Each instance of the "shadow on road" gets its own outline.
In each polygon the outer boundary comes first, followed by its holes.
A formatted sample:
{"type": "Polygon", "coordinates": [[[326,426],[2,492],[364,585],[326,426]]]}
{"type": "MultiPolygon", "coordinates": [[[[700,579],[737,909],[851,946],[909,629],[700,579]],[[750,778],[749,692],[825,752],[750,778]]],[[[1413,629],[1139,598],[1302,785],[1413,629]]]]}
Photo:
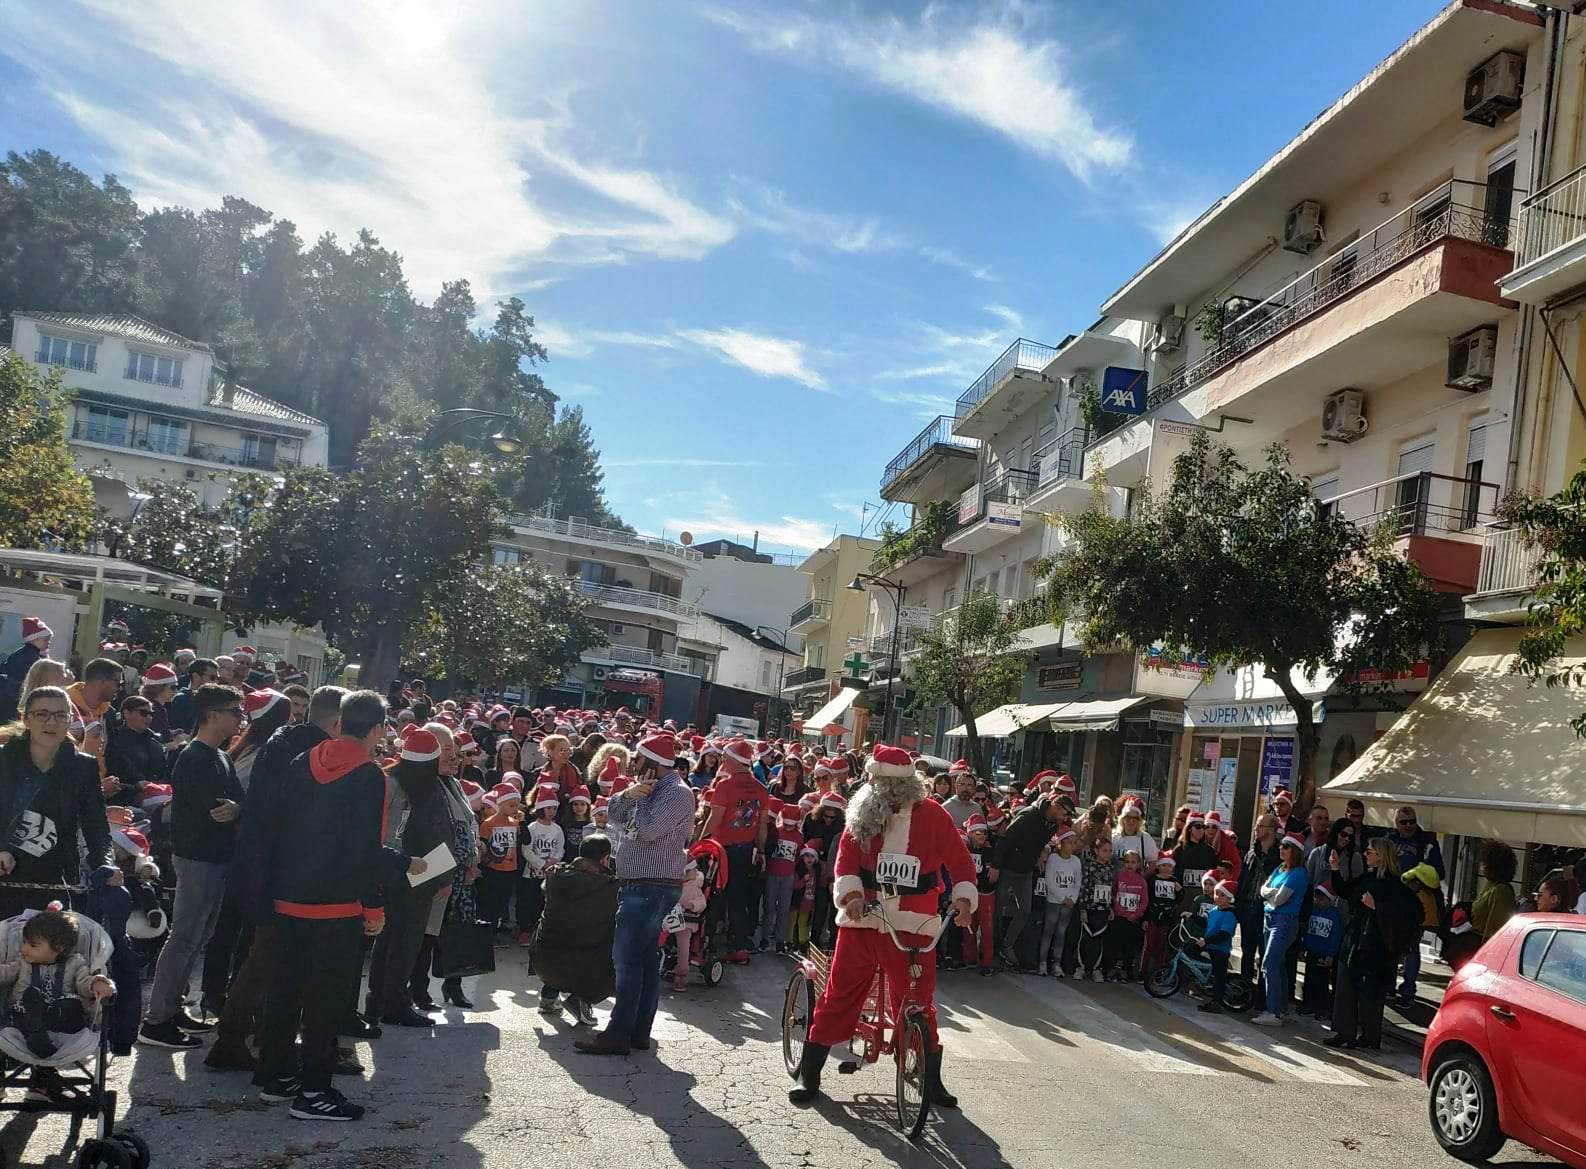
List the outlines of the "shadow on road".
{"type": "Polygon", "coordinates": [[[822,1096],[815,1108],[824,1117],[882,1155],[891,1164],[907,1167],[937,1167],[941,1169],[1011,1169],[997,1142],[961,1112],[934,1109],[918,1141],[907,1141],[896,1125],[895,1098],[866,1093],[845,1102],[822,1096]]]}

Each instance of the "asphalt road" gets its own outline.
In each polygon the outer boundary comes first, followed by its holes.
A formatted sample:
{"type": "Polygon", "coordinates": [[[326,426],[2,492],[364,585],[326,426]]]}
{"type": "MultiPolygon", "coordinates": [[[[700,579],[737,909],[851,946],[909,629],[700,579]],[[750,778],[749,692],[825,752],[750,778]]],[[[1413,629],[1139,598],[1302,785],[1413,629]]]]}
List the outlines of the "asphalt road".
{"type": "MultiPolygon", "coordinates": [[[[891,1077],[885,1065],[842,1076],[828,1065],[826,1102],[805,1111],[788,1105],[780,1051],[780,1003],[790,965],[772,957],[729,972],[722,986],[664,994],[655,1050],[625,1059],[583,1056],[572,1048],[582,1029],[542,1017],[519,950],[500,950],[503,970],[474,988],[475,1012],[448,1011],[432,1031],[396,1031],[358,1049],[368,1069],[363,1083],[339,1079],[339,1087],[371,1109],[360,1124],[293,1122],[282,1105],[260,1104],[241,1075],[209,1073],[198,1054],[143,1049],[114,1068],[125,1119],[150,1141],[156,1166],[174,1169],[660,1169],[824,1169],[889,1165],[979,1169],[1126,1166],[1216,1169],[1278,1165],[1451,1167],[1428,1131],[1414,1054],[1402,1046],[1363,1058],[1323,1049],[1314,1023],[1265,1032],[1236,1018],[1200,1016],[1187,998],[1160,1004],[1136,988],[1014,976],[944,975],[939,990],[947,1081],[963,1103],[959,1114],[936,1114],[917,1146],[902,1140],[892,1124],[891,1077]]],[[[0,1139],[10,1165],[70,1165],[59,1154],[68,1132],[64,1118],[9,1117],[0,1139]]],[[[1553,1164],[1510,1144],[1497,1163],[1553,1164]]]]}

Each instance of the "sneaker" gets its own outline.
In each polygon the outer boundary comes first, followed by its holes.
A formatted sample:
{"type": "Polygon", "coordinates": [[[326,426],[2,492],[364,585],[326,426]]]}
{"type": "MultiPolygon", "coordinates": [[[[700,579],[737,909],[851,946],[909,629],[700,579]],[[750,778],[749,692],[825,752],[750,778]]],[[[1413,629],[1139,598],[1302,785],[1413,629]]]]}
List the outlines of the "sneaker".
{"type": "Polygon", "coordinates": [[[1096,969],[1091,974],[1091,980],[1096,983],[1102,983],[1105,981],[1105,977],[1100,969],[1096,969]]]}
{"type": "Polygon", "coordinates": [[[559,1015],[562,1009],[562,1005],[559,998],[546,998],[543,995],[537,1009],[543,1015],[550,1016],[559,1015]]]}
{"type": "Polygon", "coordinates": [[[1264,1011],[1254,1016],[1251,1020],[1252,1024],[1264,1027],[1281,1027],[1282,1021],[1277,1015],[1264,1011]]]}
{"type": "Polygon", "coordinates": [[[193,1017],[184,1009],[179,1009],[171,1021],[183,1031],[198,1033],[206,1032],[216,1029],[218,1019],[201,1020],[193,1017]]]}
{"type": "Polygon", "coordinates": [[[290,1101],[298,1097],[301,1090],[301,1083],[298,1076],[289,1074],[273,1077],[260,1085],[259,1096],[261,1100],[274,1103],[290,1101]]]}
{"type": "Polygon", "coordinates": [[[138,1042],[150,1046],[179,1050],[199,1048],[203,1046],[201,1040],[180,1027],[174,1020],[158,1024],[144,1023],[139,1031],[138,1042]]]}
{"type": "Polygon", "coordinates": [[[591,1006],[587,1003],[580,1001],[574,1011],[575,1017],[580,1024],[592,1027],[597,1025],[598,1020],[591,1006]]]}
{"type": "Polygon", "coordinates": [[[1053,965],[1051,969],[1051,976],[1056,979],[1061,980],[1066,977],[1065,973],[1060,965],[1053,965]]]}
{"type": "Polygon", "coordinates": [[[685,981],[673,981],[672,988],[675,993],[682,993],[687,991],[689,984],[685,981]]]}
{"type": "Polygon", "coordinates": [[[984,965],[979,968],[981,977],[989,977],[993,975],[994,971],[990,965],[984,965]]]}
{"type": "Polygon", "coordinates": [[[1039,964],[1037,972],[1039,976],[1048,976],[1049,972],[1049,968],[1047,962],[1043,962],[1039,964]]]}
{"type": "Polygon", "coordinates": [[[363,1106],[351,1102],[334,1089],[329,1089],[322,1092],[296,1095],[288,1115],[296,1119],[344,1122],[360,1120],[366,1111],[363,1106]]]}

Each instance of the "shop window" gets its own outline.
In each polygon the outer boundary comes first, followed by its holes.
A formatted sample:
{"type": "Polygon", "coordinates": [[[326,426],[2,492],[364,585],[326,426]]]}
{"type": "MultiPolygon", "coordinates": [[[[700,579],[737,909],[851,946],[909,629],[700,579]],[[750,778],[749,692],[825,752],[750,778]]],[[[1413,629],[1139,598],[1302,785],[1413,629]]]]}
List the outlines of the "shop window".
{"type": "Polygon", "coordinates": [[[1338,775],[1354,761],[1358,754],[1355,738],[1349,734],[1345,734],[1336,742],[1331,757],[1329,779],[1338,775]]]}

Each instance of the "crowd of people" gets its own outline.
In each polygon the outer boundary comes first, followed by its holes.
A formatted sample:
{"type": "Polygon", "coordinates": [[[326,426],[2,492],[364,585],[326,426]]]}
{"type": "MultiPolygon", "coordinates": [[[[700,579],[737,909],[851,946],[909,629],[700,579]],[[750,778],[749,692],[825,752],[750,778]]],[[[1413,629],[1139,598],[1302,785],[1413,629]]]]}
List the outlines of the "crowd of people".
{"type": "MultiPolygon", "coordinates": [[[[16,961],[60,969],[42,1002],[13,995],[4,1022],[46,1038],[111,993],[112,1048],[201,1049],[211,1070],[251,1074],[261,1096],[305,1120],[356,1120],[364,1110],[334,1087],[333,1076],[362,1071],[349,1039],[376,1039],[385,1027],[431,1027],[440,1004],[470,1010],[463,978],[493,968],[501,949],[516,946],[541,984],[539,1009],[590,1029],[576,1046],[596,1056],[647,1049],[663,986],[662,937],[673,994],[683,992],[705,946],[738,965],[758,954],[837,948],[840,927],[865,924],[852,899],[875,896],[877,881],[864,859],[908,801],[877,811],[877,792],[916,790],[934,810],[906,822],[948,827],[929,855],[946,857],[906,889],[910,913],[958,908],[937,951],[942,967],[1104,981],[1141,981],[1185,944],[1210,961],[1214,979],[1201,1009],[1220,1011],[1230,977],[1257,985],[1263,1027],[1298,1012],[1331,1021],[1333,1046],[1378,1046],[1386,1001],[1415,998],[1423,932],[1440,932],[1448,950],[1474,947],[1516,910],[1514,852],[1494,842],[1482,857],[1487,884],[1474,904],[1446,907],[1440,843],[1404,807],[1386,832],[1368,833],[1358,800],[1336,821],[1319,805],[1300,821],[1290,792],[1274,791],[1245,849],[1216,813],[1178,807],[1158,841],[1137,798],[1081,800],[1073,778],[1047,770],[1002,790],[961,761],[934,775],[926,759],[887,746],[825,755],[799,741],[711,735],[630,713],[502,705],[469,695],[436,701],[417,680],[386,693],[303,687],[245,645],[212,660],[189,650],[163,664],[110,637],[77,678],[49,653],[53,631],[31,617],[0,675],[0,700],[19,716],[0,732],[0,917],[37,914],[19,955],[0,954],[0,985],[16,961]],[[83,917],[100,925],[114,944],[103,970],[86,963],[73,931],[83,917]],[[595,1004],[613,1000],[598,1032],[595,1004]]],[[[1579,873],[1552,872],[1536,892],[1537,908],[1583,910],[1579,873]]],[[[932,1097],[947,1103],[938,1049],[931,1065],[932,1097]]],[[[63,1090],[41,1071],[32,1089],[46,1098],[63,1090]]]]}

